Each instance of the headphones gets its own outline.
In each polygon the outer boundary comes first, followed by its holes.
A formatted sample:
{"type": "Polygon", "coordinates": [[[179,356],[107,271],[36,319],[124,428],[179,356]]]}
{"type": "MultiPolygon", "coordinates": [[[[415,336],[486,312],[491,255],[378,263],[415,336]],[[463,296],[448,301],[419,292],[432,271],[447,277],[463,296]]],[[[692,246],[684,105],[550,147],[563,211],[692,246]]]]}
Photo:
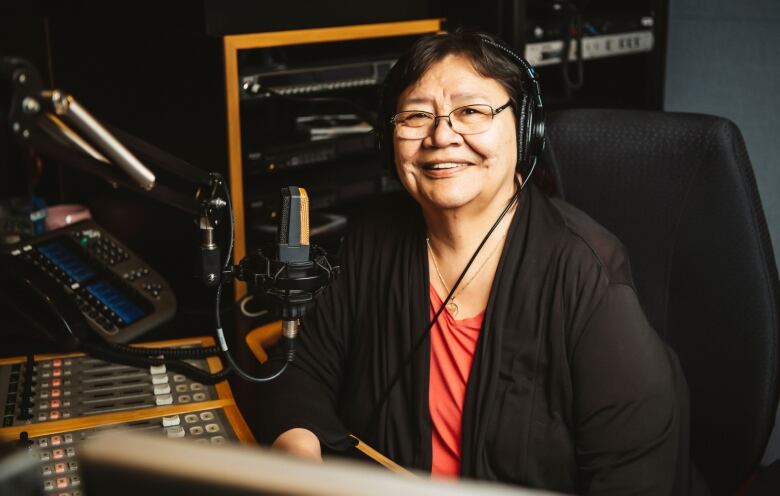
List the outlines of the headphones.
{"type": "MultiPolygon", "coordinates": [[[[483,44],[492,46],[522,69],[523,75],[523,81],[520,93],[521,99],[516,108],[517,128],[517,143],[518,157],[517,170],[521,172],[530,171],[536,164],[546,147],[545,128],[545,118],[541,96],[540,87],[534,70],[526,60],[518,55],[508,47],[485,35],[479,35],[483,44]]],[[[387,166],[394,174],[395,170],[393,144],[393,126],[390,122],[391,116],[383,115],[384,107],[380,101],[380,110],[377,139],[379,150],[383,160],[387,166]]]]}

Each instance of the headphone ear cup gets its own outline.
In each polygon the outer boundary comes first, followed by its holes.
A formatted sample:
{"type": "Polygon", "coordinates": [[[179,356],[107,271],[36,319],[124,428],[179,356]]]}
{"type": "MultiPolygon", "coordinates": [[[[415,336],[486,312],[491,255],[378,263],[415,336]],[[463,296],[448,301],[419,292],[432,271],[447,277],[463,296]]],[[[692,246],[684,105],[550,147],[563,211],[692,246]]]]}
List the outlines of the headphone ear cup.
{"type": "Polygon", "coordinates": [[[523,173],[524,169],[535,164],[545,147],[545,123],[539,87],[534,71],[526,60],[501,43],[486,36],[481,36],[482,40],[485,44],[490,45],[499,50],[509,57],[524,71],[526,80],[521,92],[523,96],[517,110],[517,142],[518,156],[517,171],[523,173]]]}
{"type": "Polygon", "coordinates": [[[541,157],[546,145],[545,132],[545,118],[543,109],[535,105],[529,111],[530,119],[528,133],[528,164],[530,165],[541,157]]]}

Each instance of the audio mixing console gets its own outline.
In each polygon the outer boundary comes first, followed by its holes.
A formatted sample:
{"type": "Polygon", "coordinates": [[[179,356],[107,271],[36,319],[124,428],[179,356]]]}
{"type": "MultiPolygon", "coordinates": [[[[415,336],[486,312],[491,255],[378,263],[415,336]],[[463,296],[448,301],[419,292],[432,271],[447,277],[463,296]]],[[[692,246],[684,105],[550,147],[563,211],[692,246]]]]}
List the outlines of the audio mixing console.
{"type": "MultiPolygon", "coordinates": [[[[142,368],[114,364],[81,354],[20,357],[0,360],[0,404],[3,410],[3,426],[0,430],[0,439],[26,445],[39,466],[44,492],[53,496],[83,496],[78,456],[80,444],[92,437],[111,430],[141,431],[169,438],[190,438],[200,443],[219,445],[230,442],[254,443],[254,439],[236,406],[228,384],[224,381],[213,386],[201,384],[161,366],[142,368]]],[[[148,345],[155,347],[174,347],[213,346],[211,338],[193,338],[148,345]]],[[[213,373],[222,368],[219,359],[212,357],[207,359],[189,360],[191,364],[213,373]]]]}

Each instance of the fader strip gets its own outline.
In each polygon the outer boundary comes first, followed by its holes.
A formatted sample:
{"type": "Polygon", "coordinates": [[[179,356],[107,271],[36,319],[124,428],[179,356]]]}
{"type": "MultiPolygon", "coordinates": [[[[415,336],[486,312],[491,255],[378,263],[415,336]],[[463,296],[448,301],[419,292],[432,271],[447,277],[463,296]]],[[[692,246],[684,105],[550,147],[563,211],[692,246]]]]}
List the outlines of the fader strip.
{"type": "MultiPolygon", "coordinates": [[[[144,369],[107,362],[87,356],[35,360],[34,364],[29,395],[26,400],[27,364],[23,363],[2,366],[0,370],[0,398],[5,398],[3,422],[3,427],[8,427],[71,418],[90,416],[119,411],[127,411],[151,407],[213,400],[217,397],[215,388],[192,381],[183,375],[169,372],[164,365],[151,367],[144,369]]],[[[205,359],[191,362],[201,368],[206,368],[205,359]]]]}

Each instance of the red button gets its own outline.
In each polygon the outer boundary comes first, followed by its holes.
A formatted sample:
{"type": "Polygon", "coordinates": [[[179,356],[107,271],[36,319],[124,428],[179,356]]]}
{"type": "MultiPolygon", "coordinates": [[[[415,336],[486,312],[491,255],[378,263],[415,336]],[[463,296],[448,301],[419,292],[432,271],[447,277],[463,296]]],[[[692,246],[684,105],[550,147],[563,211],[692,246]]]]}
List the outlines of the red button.
{"type": "Polygon", "coordinates": [[[65,472],[66,468],[66,467],[65,463],[58,463],[56,464],[55,465],[55,472],[57,473],[61,473],[65,472]]]}
{"type": "Polygon", "coordinates": [[[61,436],[57,435],[51,437],[51,444],[54,446],[60,445],[62,443],[62,439],[61,436]]]}
{"type": "Polygon", "coordinates": [[[51,400],[50,404],[51,408],[59,408],[61,404],[60,400],[54,399],[56,400],[51,400]]]}
{"type": "Polygon", "coordinates": [[[59,389],[52,389],[50,393],[51,395],[51,397],[60,397],[61,393],[61,390],[59,389]]]}
{"type": "Polygon", "coordinates": [[[62,360],[60,359],[54,359],[52,363],[53,366],[56,367],[60,367],[62,364],[62,360]]]}
{"type": "Polygon", "coordinates": [[[62,369],[58,368],[56,368],[52,370],[52,376],[55,377],[60,377],[62,374],[62,369]]]}
{"type": "Polygon", "coordinates": [[[61,384],[61,379],[53,379],[51,382],[52,386],[55,387],[59,387],[61,384]]]}
{"type": "Polygon", "coordinates": [[[63,449],[56,449],[52,451],[52,457],[56,459],[58,459],[63,458],[65,453],[63,449]]]}
{"type": "Polygon", "coordinates": [[[51,411],[50,415],[50,419],[55,420],[60,418],[60,412],[58,411],[51,411]]]}
{"type": "Polygon", "coordinates": [[[59,478],[56,480],[56,484],[57,488],[64,488],[68,486],[68,478],[62,477],[63,478],[59,478]]]}

